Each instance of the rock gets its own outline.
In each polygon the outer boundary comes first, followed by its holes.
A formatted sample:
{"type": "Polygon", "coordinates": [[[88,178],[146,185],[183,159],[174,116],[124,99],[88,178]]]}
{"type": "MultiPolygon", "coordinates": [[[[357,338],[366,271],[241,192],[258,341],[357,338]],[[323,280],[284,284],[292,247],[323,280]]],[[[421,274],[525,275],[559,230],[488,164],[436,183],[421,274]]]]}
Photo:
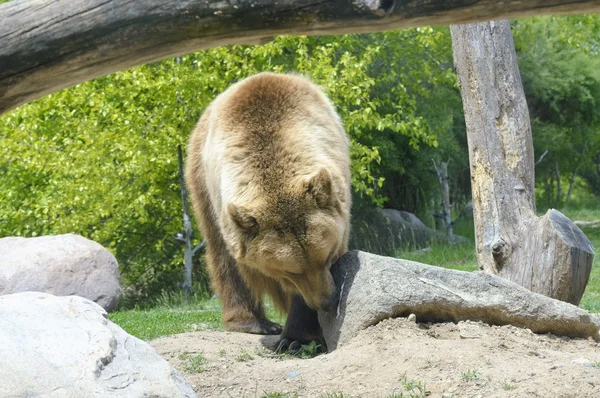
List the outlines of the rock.
{"type": "Polygon", "coordinates": [[[380,256],[358,251],[351,251],[344,255],[332,268],[334,280],[340,291],[340,301],[337,308],[328,313],[318,312],[328,349],[332,350],[355,336],[359,331],[384,319],[415,314],[419,322],[457,322],[463,320],[479,321],[492,325],[512,325],[530,329],[536,333],[551,333],[562,336],[599,338],[600,319],[573,305],[534,293],[510,281],[483,272],[468,272],[445,269],[404,260],[380,256]]]}
{"type": "MultiPolygon", "coordinates": [[[[369,252],[387,255],[393,255],[398,249],[416,249],[428,246],[433,242],[449,242],[446,234],[430,229],[412,213],[391,209],[360,209],[357,213],[353,213],[353,221],[351,231],[350,247],[354,249],[365,250],[369,252]]],[[[451,244],[463,244],[470,241],[465,237],[454,235],[451,244]]]]}
{"type": "Polygon", "coordinates": [[[47,236],[32,238],[11,237],[0,239],[0,295],[29,291],[38,291],[60,296],[76,295],[92,300],[110,312],[117,307],[121,294],[119,269],[115,257],[106,249],[99,244],[78,235],[67,234],[65,235],[47,236]]]}
{"type": "Polygon", "coordinates": [[[589,359],[583,357],[579,357],[571,361],[572,364],[577,365],[582,365],[590,367],[592,365],[590,360],[587,360],[589,359]]]}
{"type": "Polygon", "coordinates": [[[0,373],[2,381],[0,385],[0,397],[124,397],[196,397],[195,393],[180,375],[146,343],[128,334],[115,324],[106,319],[107,314],[101,307],[89,300],[76,296],[60,297],[38,292],[23,292],[0,297],[0,373]]]}

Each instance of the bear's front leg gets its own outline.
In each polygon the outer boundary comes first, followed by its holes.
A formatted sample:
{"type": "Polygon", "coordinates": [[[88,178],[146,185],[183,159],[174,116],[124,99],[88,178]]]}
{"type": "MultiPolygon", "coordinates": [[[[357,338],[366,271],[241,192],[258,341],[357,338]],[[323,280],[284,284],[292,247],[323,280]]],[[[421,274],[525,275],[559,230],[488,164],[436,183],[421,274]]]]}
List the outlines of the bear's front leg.
{"type": "Polygon", "coordinates": [[[285,326],[277,346],[277,352],[287,352],[294,353],[299,351],[302,345],[307,344],[313,341],[320,345],[320,349],[323,353],[327,351],[326,346],[318,320],[317,311],[308,306],[302,296],[295,294],[292,298],[292,302],[285,326]]]}
{"type": "Polygon", "coordinates": [[[273,335],[281,333],[282,329],[280,325],[267,319],[262,302],[262,297],[253,293],[239,271],[239,266],[226,250],[225,245],[222,241],[215,241],[207,239],[207,267],[211,275],[212,284],[222,303],[222,314],[224,329],[228,331],[256,334],[273,335]]]}

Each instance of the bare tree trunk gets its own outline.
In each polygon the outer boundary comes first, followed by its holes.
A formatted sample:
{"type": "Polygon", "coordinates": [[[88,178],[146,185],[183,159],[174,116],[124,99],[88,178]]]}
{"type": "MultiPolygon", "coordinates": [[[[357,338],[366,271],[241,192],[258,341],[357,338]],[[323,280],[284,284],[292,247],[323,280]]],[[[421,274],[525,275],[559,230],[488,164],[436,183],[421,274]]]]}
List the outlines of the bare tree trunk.
{"type": "Polygon", "coordinates": [[[559,165],[557,160],[555,159],[553,163],[554,173],[556,177],[557,182],[556,203],[560,204],[562,200],[562,186],[560,170],[559,165]]]}
{"type": "Polygon", "coordinates": [[[534,158],[529,116],[518,69],[509,21],[493,21],[485,23],[452,26],[451,30],[455,63],[464,107],[470,156],[477,253],[479,267],[486,272],[499,275],[539,293],[575,304],[579,303],[588,280],[594,253],[589,241],[577,226],[559,212],[552,209],[542,218],[537,218],[534,196],[534,158]]]}
{"type": "Polygon", "coordinates": [[[176,238],[184,244],[184,281],[181,285],[186,294],[186,299],[189,303],[189,298],[192,291],[193,257],[196,252],[204,250],[205,244],[204,240],[199,244],[193,247],[192,245],[193,231],[189,209],[187,188],[185,182],[183,167],[183,159],[181,146],[178,146],[178,153],[179,175],[181,190],[183,209],[183,223],[184,227],[183,232],[177,234],[176,238]]]}
{"type": "Polygon", "coordinates": [[[184,282],[182,286],[186,294],[186,300],[188,300],[192,290],[193,253],[192,242],[192,235],[193,231],[192,226],[191,219],[189,215],[188,194],[185,182],[183,168],[183,159],[181,146],[178,146],[178,153],[179,175],[183,207],[183,222],[184,228],[182,234],[178,238],[185,244],[184,253],[184,282]]]}
{"type": "Polygon", "coordinates": [[[450,242],[452,242],[453,236],[452,224],[451,215],[451,210],[448,179],[449,181],[448,172],[448,162],[440,162],[439,168],[435,161],[436,160],[432,160],[437,174],[438,180],[440,187],[442,200],[443,210],[443,218],[448,238],[450,242]]]}
{"type": "Polygon", "coordinates": [[[570,200],[574,187],[577,174],[587,150],[588,142],[586,141],[579,155],[579,158],[570,178],[569,186],[565,201],[566,205],[570,200]]]}

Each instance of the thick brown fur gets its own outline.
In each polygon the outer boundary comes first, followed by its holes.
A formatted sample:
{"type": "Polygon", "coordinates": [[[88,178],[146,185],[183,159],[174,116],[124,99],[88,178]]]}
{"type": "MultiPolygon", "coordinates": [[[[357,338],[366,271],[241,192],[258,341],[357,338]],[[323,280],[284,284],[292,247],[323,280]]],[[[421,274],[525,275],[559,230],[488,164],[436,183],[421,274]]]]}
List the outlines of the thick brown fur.
{"type": "Polygon", "coordinates": [[[207,244],[207,263],[214,289],[222,300],[224,325],[227,330],[264,334],[278,334],[282,328],[266,319],[262,303],[263,294],[269,294],[278,308],[290,315],[281,340],[307,341],[318,337],[316,309],[330,309],[334,301],[335,289],[328,267],[347,251],[351,202],[349,142],[334,108],[318,86],[299,76],[262,73],[237,83],[216,98],[202,115],[190,139],[186,169],[186,177],[196,217],[207,244]]]}

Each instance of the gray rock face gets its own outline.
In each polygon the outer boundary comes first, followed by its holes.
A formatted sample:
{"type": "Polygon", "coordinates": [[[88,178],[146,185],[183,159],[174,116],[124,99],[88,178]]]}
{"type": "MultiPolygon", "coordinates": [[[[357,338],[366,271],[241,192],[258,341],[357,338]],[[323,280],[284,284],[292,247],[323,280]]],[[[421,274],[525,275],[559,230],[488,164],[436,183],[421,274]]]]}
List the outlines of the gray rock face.
{"type": "Polygon", "coordinates": [[[357,251],[352,251],[343,256],[332,268],[332,274],[340,292],[340,302],[338,308],[328,313],[319,312],[319,318],[328,348],[332,350],[355,336],[359,331],[384,319],[415,314],[418,322],[440,322],[468,320],[482,321],[491,325],[511,325],[528,328],[537,333],[547,333],[575,337],[599,337],[600,319],[573,305],[534,293],[508,280],[484,273],[450,270],[399,259],[384,257],[357,251]]]}
{"type": "Polygon", "coordinates": [[[106,312],[98,305],[86,299],[74,296],[60,297],[38,292],[25,292],[0,297],[0,397],[45,397],[49,398],[68,397],[169,397],[196,397],[195,393],[180,375],[146,343],[128,334],[119,327],[106,319],[106,312]]]}
{"type": "Polygon", "coordinates": [[[11,237],[0,239],[0,295],[29,291],[44,292],[60,296],[76,295],[92,300],[110,312],[116,308],[121,297],[120,276],[117,261],[111,253],[99,244],[78,235],[68,234],[62,235],[31,238],[11,237]]]}
{"type": "MultiPolygon", "coordinates": [[[[351,248],[384,255],[393,255],[398,249],[415,249],[429,246],[433,242],[448,242],[447,234],[430,229],[412,213],[391,209],[367,209],[364,214],[354,214],[350,243],[351,248]]],[[[470,241],[465,237],[454,235],[450,244],[464,244],[470,241]]]]}

